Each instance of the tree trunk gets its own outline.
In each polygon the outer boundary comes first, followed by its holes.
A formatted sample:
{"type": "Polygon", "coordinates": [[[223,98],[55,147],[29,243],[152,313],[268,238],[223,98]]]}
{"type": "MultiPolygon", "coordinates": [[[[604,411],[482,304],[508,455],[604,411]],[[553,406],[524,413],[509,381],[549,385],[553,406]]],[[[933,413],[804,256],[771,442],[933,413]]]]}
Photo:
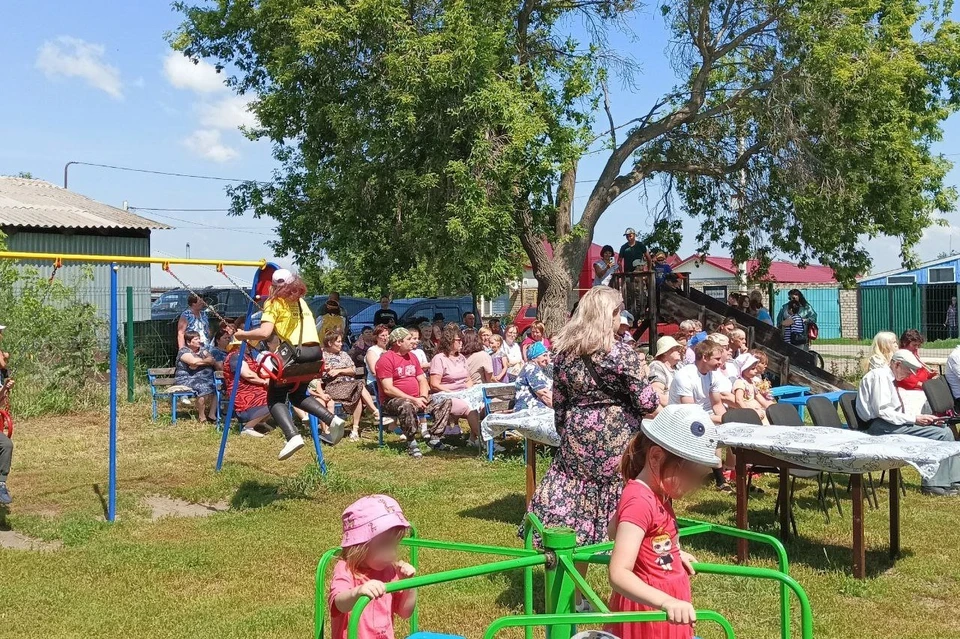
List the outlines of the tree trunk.
{"type": "Polygon", "coordinates": [[[554,335],[567,323],[571,306],[572,280],[568,271],[555,261],[551,261],[536,270],[535,275],[538,281],[538,315],[540,320],[544,322],[548,335],[554,335]]]}

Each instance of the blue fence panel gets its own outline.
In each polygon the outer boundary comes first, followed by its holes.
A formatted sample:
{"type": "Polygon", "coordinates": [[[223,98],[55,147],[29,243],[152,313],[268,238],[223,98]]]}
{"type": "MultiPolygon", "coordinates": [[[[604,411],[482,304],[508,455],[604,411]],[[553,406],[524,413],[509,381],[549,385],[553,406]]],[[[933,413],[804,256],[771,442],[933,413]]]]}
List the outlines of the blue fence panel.
{"type": "MultiPolygon", "coordinates": [[[[840,312],[839,289],[833,288],[814,288],[808,289],[800,288],[801,293],[816,312],[818,317],[817,322],[819,329],[819,339],[841,338],[841,323],[840,312]]],[[[788,301],[788,293],[790,289],[776,290],[774,309],[778,313],[780,308],[788,301]]]]}

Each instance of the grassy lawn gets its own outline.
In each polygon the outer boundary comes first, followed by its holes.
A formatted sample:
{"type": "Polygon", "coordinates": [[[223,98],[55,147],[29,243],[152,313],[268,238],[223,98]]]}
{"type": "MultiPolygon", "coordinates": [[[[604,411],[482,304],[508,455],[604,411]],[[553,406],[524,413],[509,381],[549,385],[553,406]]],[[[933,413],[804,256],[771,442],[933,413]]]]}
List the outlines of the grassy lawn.
{"type": "MultiPolygon", "coordinates": [[[[184,420],[176,426],[150,422],[148,405],[121,407],[118,523],[103,523],[107,449],[107,411],[21,422],[16,433],[17,449],[10,486],[16,500],[11,510],[0,511],[0,527],[45,540],[62,540],[63,548],[52,552],[0,550],[3,602],[0,608],[0,637],[30,638],[71,637],[311,637],[312,630],[313,575],[320,553],[338,543],[342,508],[360,495],[383,491],[396,497],[424,537],[517,546],[516,529],[523,512],[523,467],[516,451],[490,465],[465,453],[429,453],[417,464],[393,447],[378,451],[373,440],[327,449],[331,472],[326,479],[319,477],[309,448],[285,463],[275,460],[282,440],[277,433],[262,440],[231,437],[224,472],[213,473],[218,435],[184,420]],[[168,518],[152,521],[141,499],[157,494],[197,501],[227,501],[230,509],[206,518],[168,518]]],[[[814,606],[815,636],[824,639],[939,638],[960,636],[960,621],[950,611],[960,592],[960,501],[920,497],[916,473],[906,472],[909,493],[903,507],[904,557],[893,566],[886,557],[887,488],[879,490],[880,510],[866,512],[869,578],[861,582],[850,577],[850,499],[842,494],[843,519],[834,515],[829,525],[817,510],[811,484],[797,494],[797,517],[802,539],[788,543],[793,575],[806,589],[814,606]]],[[[520,573],[464,581],[421,591],[422,628],[479,638],[492,618],[522,610],[520,573]]],[[[772,584],[704,575],[694,581],[695,604],[727,615],[741,639],[779,638],[777,588],[772,584]]],[[[677,508],[683,516],[733,524],[734,497],[705,491],[677,508]]],[[[732,562],[734,543],[700,536],[687,545],[703,561],[732,562]]],[[[751,523],[760,530],[773,531],[774,480],[762,479],[766,494],[755,499],[751,523]]],[[[423,551],[421,571],[428,572],[470,564],[472,556],[423,551]]],[[[756,547],[753,563],[774,568],[773,556],[756,547]]],[[[604,575],[597,569],[588,578],[605,594],[604,575]]],[[[717,629],[704,624],[697,632],[706,639],[719,636],[717,629]]]]}

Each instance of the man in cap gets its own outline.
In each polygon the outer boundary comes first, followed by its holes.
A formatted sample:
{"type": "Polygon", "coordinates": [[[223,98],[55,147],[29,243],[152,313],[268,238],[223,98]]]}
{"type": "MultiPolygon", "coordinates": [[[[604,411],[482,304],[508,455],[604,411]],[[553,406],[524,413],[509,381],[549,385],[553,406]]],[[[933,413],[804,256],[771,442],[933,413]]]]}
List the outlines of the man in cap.
{"type": "MultiPolygon", "coordinates": [[[[621,262],[621,272],[625,274],[643,270],[645,266],[649,268],[652,261],[647,247],[642,243],[637,241],[636,232],[633,228],[627,228],[624,233],[626,241],[620,248],[619,255],[621,262]]],[[[635,277],[629,277],[625,275],[627,292],[626,299],[629,310],[633,311],[635,315],[643,312],[646,307],[646,284],[635,277]]]]}
{"type": "MultiPolygon", "coordinates": [[[[903,434],[940,441],[954,441],[954,437],[949,428],[939,422],[939,418],[933,415],[907,413],[896,383],[919,370],[923,366],[913,353],[905,349],[899,349],[892,355],[889,365],[868,372],[861,381],[856,403],[856,410],[859,417],[868,423],[867,433],[874,435],[903,434]]],[[[929,495],[946,496],[960,496],[960,460],[955,456],[942,461],[936,474],[930,479],[922,479],[922,492],[929,495]]]]}
{"type": "Polygon", "coordinates": [[[435,450],[450,450],[449,446],[440,441],[449,422],[452,405],[450,400],[431,399],[427,379],[419,361],[412,351],[416,348],[416,340],[406,328],[398,327],[390,333],[390,348],[379,359],[376,365],[376,377],[380,387],[379,396],[382,409],[385,413],[397,417],[399,425],[407,439],[409,455],[417,460],[423,456],[415,436],[420,432],[419,413],[428,411],[434,419],[428,431],[428,445],[435,450]]]}

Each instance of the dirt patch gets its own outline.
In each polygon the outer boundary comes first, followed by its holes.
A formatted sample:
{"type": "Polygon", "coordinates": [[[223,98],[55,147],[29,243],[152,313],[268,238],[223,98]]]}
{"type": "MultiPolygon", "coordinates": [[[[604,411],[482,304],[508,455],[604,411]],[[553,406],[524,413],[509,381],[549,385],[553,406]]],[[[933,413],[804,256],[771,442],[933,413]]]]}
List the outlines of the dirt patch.
{"type": "Polygon", "coordinates": [[[59,541],[47,542],[24,535],[15,531],[0,531],[0,548],[15,550],[52,551],[59,550],[62,546],[62,542],[59,541]]]}
{"type": "Polygon", "coordinates": [[[216,513],[229,510],[229,503],[222,501],[211,504],[199,503],[192,503],[184,500],[163,496],[155,495],[145,498],[145,503],[151,511],[151,520],[156,520],[165,517],[206,517],[216,513]]]}

